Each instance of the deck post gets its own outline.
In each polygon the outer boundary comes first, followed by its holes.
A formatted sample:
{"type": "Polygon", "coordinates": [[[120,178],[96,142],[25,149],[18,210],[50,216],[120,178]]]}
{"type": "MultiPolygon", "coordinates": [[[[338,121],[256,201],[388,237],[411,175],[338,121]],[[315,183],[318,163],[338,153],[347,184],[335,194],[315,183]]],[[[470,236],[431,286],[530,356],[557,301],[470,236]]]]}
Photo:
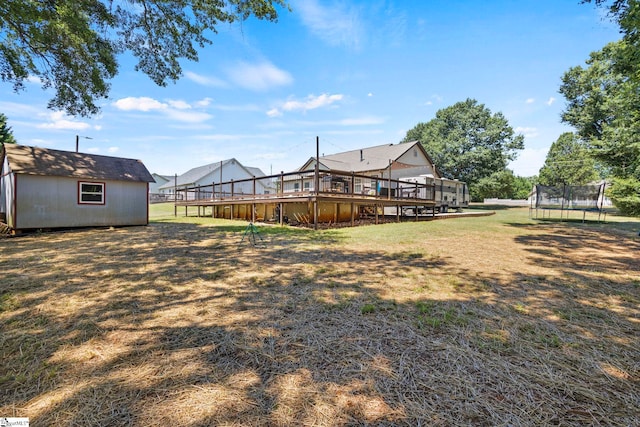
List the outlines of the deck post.
{"type": "Polygon", "coordinates": [[[355,178],[353,170],[351,173],[351,195],[354,195],[355,193],[355,178]]]}
{"type": "Polygon", "coordinates": [[[355,212],[355,203],[353,202],[351,202],[351,224],[352,228],[354,226],[355,212]]]}
{"type": "Polygon", "coordinates": [[[252,183],[252,189],[253,197],[252,197],[254,201],[251,206],[252,211],[251,212],[251,223],[255,222],[256,214],[256,205],[255,201],[256,197],[256,178],[257,177],[253,176],[252,183]]]}
{"type": "Polygon", "coordinates": [[[392,199],[391,198],[391,171],[392,161],[393,160],[389,159],[389,167],[388,186],[388,200],[392,199]]]}
{"type": "MultiPolygon", "coordinates": [[[[375,217],[375,224],[378,225],[379,223],[378,205],[377,202],[375,205],[374,203],[375,217]]],[[[375,182],[377,183],[377,181],[375,182]]],[[[377,184],[376,185],[377,188],[377,184]]]]}
{"type": "Polygon", "coordinates": [[[316,140],[316,158],[314,172],[314,187],[316,195],[314,199],[314,230],[318,230],[318,215],[319,211],[318,207],[319,185],[319,138],[317,135],[316,140]]]}
{"type": "Polygon", "coordinates": [[[173,190],[174,196],[174,216],[177,217],[177,174],[175,174],[174,177],[174,192],[173,190]]]}

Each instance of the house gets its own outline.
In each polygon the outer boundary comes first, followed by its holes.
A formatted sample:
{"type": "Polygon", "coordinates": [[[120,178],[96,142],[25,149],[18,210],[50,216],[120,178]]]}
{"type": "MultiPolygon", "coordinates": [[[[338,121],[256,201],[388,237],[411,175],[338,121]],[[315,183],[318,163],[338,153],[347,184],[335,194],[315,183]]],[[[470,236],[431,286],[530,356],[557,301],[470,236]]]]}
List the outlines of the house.
{"type": "Polygon", "coordinates": [[[160,189],[161,186],[167,183],[173,179],[173,177],[165,175],[161,175],[156,173],[152,173],[152,176],[155,182],[149,184],[149,197],[150,203],[157,202],[161,202],[166,201],[170,199],[165,191],[160,189]]]}
{"type": "MultiPolygon", "coordinates": [[[[320,173],[334,171],[346,173],[353,173],[361,176],[354,178],[353,193],[362,194],[370,194],[376,191],[375,185],[383,183],[380,179],[372,180],[361,177],[382,178],[395,180],[423,175],[429,175],[436,178],[440,177],[433,162],[418,140],[407,143],[382,145],[365,148],[319,157],[319,169],[320,173]]],[[[313,174],[304,174],[300,177],[290,177],[284,181],[283,192],[291,192],[313,190],[313,174]]],[[[350,180],[337,178],[327,179],[320,182],[320,191],[332,191],[349,193],[353,190],[349,188],[350,180]]],[[[312,157],[297,170],[301,172],[315,170],[316,158],[312,157]]]]}
{"type": "MultiPolygon", "coordinates": [[[[159,191],[169,195],[170,199],[175,195],[177,200],[191,200],[202,197],[192,190],[186,191],[196,187],[209,186],[209,197],[212,188],[216,195],[221,194],[230,194],[232,191],[237,194],[250,194],[254,193],[252,178],[266,176],[259,168],[244,166],[234,158],[194,168],[181,175],[173,177],[166,183],[158,187],[159,191]],[[240,181],[232,185],[231,181],[240,181]]],[[[271,180],[256,180],[255,194],[268,194],[273,191],[271,180]]]]}
{"type": "Polygon", "coordinates": [[[148,187],[153,178],[142,162],[138,160],[48,149],[6,143],[0,150],[0,220],[13,230],[99,226],[148,225],[148,187]]]}
{"type": "Polygon", "coordinates": [[[172,176],[165,175],[161,175],[156,173],[152,173],[152,176],[155,182],[149,184],[149,190],[150,194],[164,194],[163,190],[159,190],[161,186],[173,180],[172,176]]]}
{"type": "Polygon", "coordinates": [[[377,224],[381,218],[395,218],[395,222],[407,217],[414,219],[432,217],[437,213],[447,213],[449,209],[459,210],[468,205],[469,201],[467,184],[458,180],[441,178],[432,160],[418,141],[408,143],[380,145],[316,158],[312,157],[295,171],[267,177],[263,181],[273,180],[274,188],[264,193],[238,190],[240,183],[256,188],[257,177],[244,181],[225,182],[224,173],[218,180],[203,183],[198,187],[188,187],[194,184],[187,180],[183,191],[178,184],[177,189],[187,194],[184,199],[176,198],[175,206],[185,206],[185,215],[190,207],[198,207],[198,215],[210,208],[212,217],[268,222],[313,224],[316,229],[319,223],[330,224],[372,220],[377,224]]]}

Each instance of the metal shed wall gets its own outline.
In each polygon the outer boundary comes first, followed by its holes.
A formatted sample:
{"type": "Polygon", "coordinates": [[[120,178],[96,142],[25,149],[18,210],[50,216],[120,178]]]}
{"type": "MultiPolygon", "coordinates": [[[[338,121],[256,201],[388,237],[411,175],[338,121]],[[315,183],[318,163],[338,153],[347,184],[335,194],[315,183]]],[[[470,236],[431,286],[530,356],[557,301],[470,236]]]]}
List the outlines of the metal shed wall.
{"type": "Polygon", "coordinates": [[[14,223],[9,225],[16,229],[50,228],[98,226],[148,225],[148,182],[115,181],[109,180],[104,181],[64,177],[15,174],[15,212],[14,223]],[[78,204],[78,188],[79,182],[104,182],[104,204],[78,204]]]}
{"type": "Polygon", "coordinates": [[[11,226],[13,222],[13,215],[12,202],[14,195],[14,176],[11,172],[9,166],[8,161],[5,157],[0,169],[0,215],[4,217],[5,223],[11,226]]]}

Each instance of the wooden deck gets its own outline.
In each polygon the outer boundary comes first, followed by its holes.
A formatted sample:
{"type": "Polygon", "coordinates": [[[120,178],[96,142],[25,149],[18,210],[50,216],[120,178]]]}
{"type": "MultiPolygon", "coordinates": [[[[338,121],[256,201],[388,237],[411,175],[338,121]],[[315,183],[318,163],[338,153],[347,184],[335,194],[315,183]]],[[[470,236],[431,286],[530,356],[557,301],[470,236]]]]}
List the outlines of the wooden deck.
{"type": "Polygon", "coordinates": [[[376,224],[383,218],[391,216],[399,222],[408,210],[422,213],[411,217],[416,220],[425,219],[430,211],[433,218],[436,212],[435,189],[431,186],[420,184],[410,184],[396,180],[357,175],[353,173],[306,171],[243,180],[215,183],[205,186],[178,189],[174,200],[176,216],[179,207],[184,207],[185,216],[189,214],[189,209],[197,208],[197,215],[221,218],[282,223],[298,222],[318,228],[318,223],[354,223],[363,218],[373,218],[376,224]],[[274,192],[267,194],[256,194],[256,181],[273,183],[274,192]],[[305,180],[313,182],[311,189],[292,191],[287,189],[287,183],[300,183],[297,187],[304,187],[305,180]],[[358,179],[365,184],[360,187],[356,185],[358,179]],[[393,215],[389,215],[390,207],[395,207],[393,215]],[[245,193],[240,192],[241,187],[245,189],[245,193]]]}

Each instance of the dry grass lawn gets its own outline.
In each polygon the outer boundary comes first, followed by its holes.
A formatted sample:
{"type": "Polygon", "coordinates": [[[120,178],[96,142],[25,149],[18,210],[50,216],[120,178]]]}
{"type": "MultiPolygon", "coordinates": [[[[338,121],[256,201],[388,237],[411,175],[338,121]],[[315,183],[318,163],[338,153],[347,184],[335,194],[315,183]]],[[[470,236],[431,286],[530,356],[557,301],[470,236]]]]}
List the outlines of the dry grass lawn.
{"type": "Polygon", "coordinates": [[[319,231],[259,226],[265,245],[254,247],[242,238],[247,223],[202,218],[158,216],[150,226],[43,233],[0,239],[0,416],[30,417],[32,426],[66,425],[205,426],[488,425],[640,426],[640,221],[609,217],[606,224],[530,220],[526,209],[505,209],[493,216],[319,231]]]}

